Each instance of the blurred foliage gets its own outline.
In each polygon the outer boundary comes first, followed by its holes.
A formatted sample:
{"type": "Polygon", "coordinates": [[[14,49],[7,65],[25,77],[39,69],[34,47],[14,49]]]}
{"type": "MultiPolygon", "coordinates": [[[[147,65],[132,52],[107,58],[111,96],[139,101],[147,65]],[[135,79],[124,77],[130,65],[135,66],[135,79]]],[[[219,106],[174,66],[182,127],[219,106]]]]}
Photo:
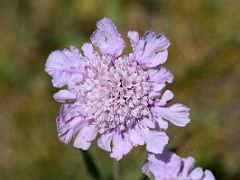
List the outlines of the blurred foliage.
{"type": "MultiPolygon", "coordinates": [[[[92,179],[86,161],[94,164],[100,171],[102,179],[112,179],[112,161],[107,153],[97,148],[96,141],[91,147],[86,160],[86,155],[71,147],[63,144],[57,139],[55,121],[59,108],[59,104],[53,101],[52,94],[58,90],[52,88],[49,76],[43,71],[47,56],[51,51],[73,45],[80,47],[84,41],[89,41],[90,36],[94,30],[96,21],[105,16],[113,18],[127,42],[126,33],[130,30],[138,30],[142,35],[146,29],[158,32],[165,32],[172,44],[169,50],[169,59],[166,65],[175,75],[174,85],[167,86],[174,91],[176,97],[174,102],[179,101],[191,107],[191,114],[192,122],[185,128],[171,127],[167,130],[171,140],[169,146],[183,156],[193,155],[197,160],[197,164],[212,170],[218,179],[240,179],[240,113],[239,109],[240,105],[240,50],[240,0],[197,0],[193,1],[155,0],[68,0],[0,0],[0,93],[1,97],[0,106],[0,178],[5,180],[20,179],[27,180],[36,179],[92,179]]],[[[141,172],[141,167],[146,160],[146,154],[143,146],[135,149],[120,162],[121,179],[125,180],[146,179],[141,172]]],[[[100,176],[96,170],[95,177],[100,176]]]]}

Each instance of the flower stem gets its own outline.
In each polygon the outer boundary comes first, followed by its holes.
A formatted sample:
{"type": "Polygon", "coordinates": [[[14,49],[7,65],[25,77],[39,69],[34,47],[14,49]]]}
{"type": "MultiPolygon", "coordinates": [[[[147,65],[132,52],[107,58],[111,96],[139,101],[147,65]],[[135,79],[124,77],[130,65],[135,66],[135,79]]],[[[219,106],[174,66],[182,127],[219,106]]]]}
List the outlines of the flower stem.
{"type": "Polygon", "coordinates": [[[119,161],[115,161],[114,159],[113,164],[113,179],[116,180],[120,180],[120,170],[119,161]]]}

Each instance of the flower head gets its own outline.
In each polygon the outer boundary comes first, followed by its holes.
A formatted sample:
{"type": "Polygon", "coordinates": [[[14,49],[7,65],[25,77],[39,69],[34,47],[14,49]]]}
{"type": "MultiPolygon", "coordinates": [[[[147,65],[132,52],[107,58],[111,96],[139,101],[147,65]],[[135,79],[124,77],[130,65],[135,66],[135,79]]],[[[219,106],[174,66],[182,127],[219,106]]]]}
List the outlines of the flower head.
{"type": "Polygon", "coordinates": [[[104,18],[97,22],[97,29],[91,37],[91,43],[86,43],[82,45],[83,56],[76,47],[71,47],[62,51],[54,51],[48,57],[45,70],[52,78],[52,82],[54,86],[60,88],[66,85],[66,89],[61,90],[54,95],[55,100],[62,103],[60,114],[57,119],[57,127],[59,138],[63,143],[69,143],[74,137],[74,147],[86,150],[90,147],[92,141],[99,135],[98,142],[98,146],[103,149],[110,152],[110,156],[118,160],[128,153],[135,146],[146,144],[147,150],[152,153],[161,153],[168,141],[168,137],[164,131],[167,129],[169,122],[182,127],[189,123],[189,108],[181,104],[175,104],[169,107],[166,107],[167,102],[173,98],[173,94],[170,90],[162,91],[167,83],[171,83],[173,79],[172,73],[161,65],[167,60],[169,41],[163,34],[158,35],[153,32],[147,32],[140,38],[137,32],[129,32],[128,36],[130,40],[133,52],[127,55],[121,55],[125,47],[125,43],[113,22],[109,18],[104,18]],[[101,54],[94,49],[99,48],[101,54]]]}
{"type": "Polygon", "coordinates": [[[156,180],[213,180],[215,179],[211,171],[207,170],[203,171],[201,167],[194,168],[194,164],[195,162],[194,158],[190,157],[185,158],[181,158],[177,155],[171,152],[167,149],[163,149],[165,150],[160,154],[154,154],[150,153],[148,156],[148,162],[144,165],[142,169],[144,173],[144,174],[149,175],[150,171],[154,176],[156,180]]]}

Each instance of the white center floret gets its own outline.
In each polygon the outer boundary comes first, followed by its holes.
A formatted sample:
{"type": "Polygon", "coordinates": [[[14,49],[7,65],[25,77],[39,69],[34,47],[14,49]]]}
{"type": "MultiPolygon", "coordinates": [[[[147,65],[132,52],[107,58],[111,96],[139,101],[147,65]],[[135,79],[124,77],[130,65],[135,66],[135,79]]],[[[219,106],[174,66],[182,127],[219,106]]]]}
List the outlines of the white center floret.
{"type": "Polygon", "coordinates": [[[150,115],[149,109],[148,107],[150,99],[149,98],[149,92],[151,88],[151,85],[148,81],[148,73],[138,67],[137,63],[126,58],[118,58],[116,61],[112,62],[106,59],[101,61],[101,64],[98,66],[87,70],[88,77],[86,79],[81,85],[80,89],[81,93],[85,100],[85,105],[84,107],[88,117],[93,118],[96,124],[100,128],[108,129],[115,128],[119,128],[120,131],[135,124],[135,122],[145,117],[150,115]]]}

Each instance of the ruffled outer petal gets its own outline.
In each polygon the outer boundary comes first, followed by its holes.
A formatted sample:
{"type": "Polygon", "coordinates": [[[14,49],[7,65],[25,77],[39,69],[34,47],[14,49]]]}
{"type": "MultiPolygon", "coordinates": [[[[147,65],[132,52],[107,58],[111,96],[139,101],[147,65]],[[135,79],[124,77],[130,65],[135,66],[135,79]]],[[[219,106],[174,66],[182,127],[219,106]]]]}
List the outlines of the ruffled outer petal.
{"type": "Polygon", "coordinates": [[[129,132],[129,139],[131,142],[133,146],[143,145],[145,143],[144,140],[144,139],[141,133],[141,129],[138,127],[133,128],[135,129],[130,129],[129,132]]]}
{"type": "Polygon", "coordinates": [[[207,170],[203,171],[201,167],[198,167],[194,168],[195,160],[193,157],[190,157],[186,158],[182,158],[183,163],[183,167],[181,172],[179,173],[179,177],[183,178],[181,179],[192,180],[215,180],[215,178],[211,171],[207,170]]]}
{"type": "Polygon", "coordinates": [[[204,174],[203,170],[201,169],[203,168],[198,167],[196,168],[191,172],[190,171],[189,178],[190,179],[202,179],[202,178],[204,174]]]}
{"type": "Polygon", "coordinates": [[[59,92],[55,93],[53,97],[54,97],[55,100],[61,103],[63,103],[72,102],[76,100],[77,96],[76,92],[69,90],[60,90],[59,92]]]}
{"type": "Polygon", "coordinates": [[[148,152],[157,153],[162,153],[163,150],[165,146],[168,142],[169,139],[165,132],[161,131],[157,131],[145,129],[142,136],[143,136],[144,140],[146,144],[146,148],[148,152]]]}
{"type": "Polygon", "coordinates": [[[52,82],[54,87],[58,87],[59,88],[65,85],[70,85],[78,83],[82,81],[86,73],[85,68],[86,64],[82,57],[77,48],[76,48],[72,46],[71,45],[70,50],[65,49],[62,51],[57,50],[57,51],[52,52],[49,56],[46,63],[45,70],[52,78],[52,82]]]}
{"type": "Polygon", "coordinates": [[[169,47],[170,43],[168,39],[166,38],[164,34],[157,35],[156,33],[152,32],[145,32],[144,37],[139,39],[139,36],[137,32],[130,32],[129,31],[128,36],[130,39],[131,44],[133,48],[133,53],[137,62],[143,67],[141,68],[152,68],[164,63],[167,60],[168,54],[167,48],[169,47]]]}
{"type": "Polygon", "coordinates": [[[80,131],[74,141],[74,147],[81,149],[86,150],[90,147],[92,141],[96,138],[97,134],[97,129],[95,125],[86,125],[88,126],[84,126],[80,131]]]}
{"type": "Polygon", "coordinates": [[[82,47],[83,53],[85,57],[90,65],[96,66],[100,63],[100,59],[101,60],[99,55],[94,49],[91,43],[84,43],[82,47]]]}
{"type": "Polygon", "coordinates": [[[98,146],[104,150],[111,152],[111,145],[110,145],[113,138],[113,134],[114,136],[113,132],[108,132],[103,134],[102,134],[100,138],[98,140],[98,146]]]}
{"type": "Polygon", "coordinates": [[[154,176],[156,180],[166,180],[171,178],[172,177],[176,177],[181,167],[181,158],[166,149],[165,148],[162,154],[155,154],[149,153],[148,156],[148,162],[143,166],[142,170],[144,174],[149,175],[150,173],[151,172],[154,176]]]}
{"type": "Polygon", "coordinates": [[[128,37],[130,40],[131,46],[133,49],[134,50],[137,45],[139,41],[139,36],[138,32],[134,31],[129,31],[128,33],[128,37]]]}
{"type": "Polygon", "coordinates": [[[106,18],[104,18],[97,22],[97,29],[93,34],[91,37],[91,40],[93,44],[99,48],[104,55],[109,57],[112,59],[114,59],[120,55],[125,47],[125,45],[124,41],[121,36],[121,35],[118,31],[116,26],[115,25],[110,19],[105,17],[106,18]]]}
{"type": "Polygon", "coordinates": [[[167,149],[164,149],[163,153],[161,154],[155,154],[149,153],[148,156],[148,162],[143,166],[142,170],[144,174],[149,175],[151,171],[155,178],[155,180],[166,180],[170,179],[189,180],[213,180],[215,179],[212,173],[208,170],[207,169],[204,173],[202,169],[203,168],[198,167],[194,169],[194,165],[195,161],[192,157],[185,158],[181,158],[167,149]]]}
{"type": "Polygon", "coordinates": [[[163,94],[161,98],[157,104],[158,106],[162,106],[166,105],[168,101],[172,100],[174,96],[173,92],[169,90],[166,90],[163,94]]]}
{"type": "Polygon", "coordinates": [[[112,153],[111,151],[110,156],[118,161],[125,155],[129,153],[132,148],[131,142],[129,140],[128,134],[121,134],[115,133],[113,136],[113,144],[112,153]]]}
{"type": "Polygon", "coordinates": [[[80,113],[81,110],[80,110],[78,106],[74,105],[67,105],[67,104],[61,106],[60,113],[56,120],[58,136],[60,140],[64,143],[68,144],[71,140],[77,131],[81,128],[86,124],[86,120],[84,118],[80,113]]]}
{"type": "Polygon", "coordinates": [[[141,126],[136,126],[132,129],[131,130],[130,128],[128,132],[121,133],[114,131],[103,133],[98,140],[98,146],[103,149],[112,153],[110,155],[113,159],[119,160],[125,155],[129,153],[133,146],[137,146],[146,144],[146,147],[149,152],[160,153],[162,152],[169,139],[165,132],[157,130],[152,130],[148,129],[148,127],[141,126]],[[112,148],[111,145],[111,141],[112,143],[112,148]]]}
{"type": "Polygon", "coordinates": [[[212,172],[208,170],[205,170],[203,180],[215,180],[215,178],[212,172]]]}
{"type": "Polygon", "coordinates": [[[183,160],[183,166],[182,173],[181,171],[182,176],[187,177],[191,170],[194,168],[195,160],[193,157],[189,157],[181,159],[183,160]]]}
{"type": "Polygon", "coordinates": [[[190,109],[186,106],[178,103],[168,107],[166,107],[156,106],[152,108],[152,112],[156,114],[156,116],[159,116],[166,120],[170,121],[172,123],[177,126],[182,127],[186,126],[190,121],[189,115],[190,113],[190,109]]]}
{"type": "Polygon", "coordinates": [[[150,82],[159,83],[164,83],[169,82],[167,83],[172,83],[172,82],[174,78],[173,74],[168,70],[165,68],[161,67],[158,71],[158,69],[149,69],[148,72],[149,76],[149,80],[150,82]]]}
{"type": "Polygon", "coordinates": [[[95,126],[90,124],[90,122],[84,118],[81,107],[78,105],[70,104],[72,105],[64,104],[66,105],[62,105],[61,109],[60,114],[57,119],[57,128],[59,139],[64,143],[68,144],[75,135],[77,135],[74,141],[74,147],[86,150],[88,149],[91,143],[95,138],[97,134],[97,130],[95,126]]]}

